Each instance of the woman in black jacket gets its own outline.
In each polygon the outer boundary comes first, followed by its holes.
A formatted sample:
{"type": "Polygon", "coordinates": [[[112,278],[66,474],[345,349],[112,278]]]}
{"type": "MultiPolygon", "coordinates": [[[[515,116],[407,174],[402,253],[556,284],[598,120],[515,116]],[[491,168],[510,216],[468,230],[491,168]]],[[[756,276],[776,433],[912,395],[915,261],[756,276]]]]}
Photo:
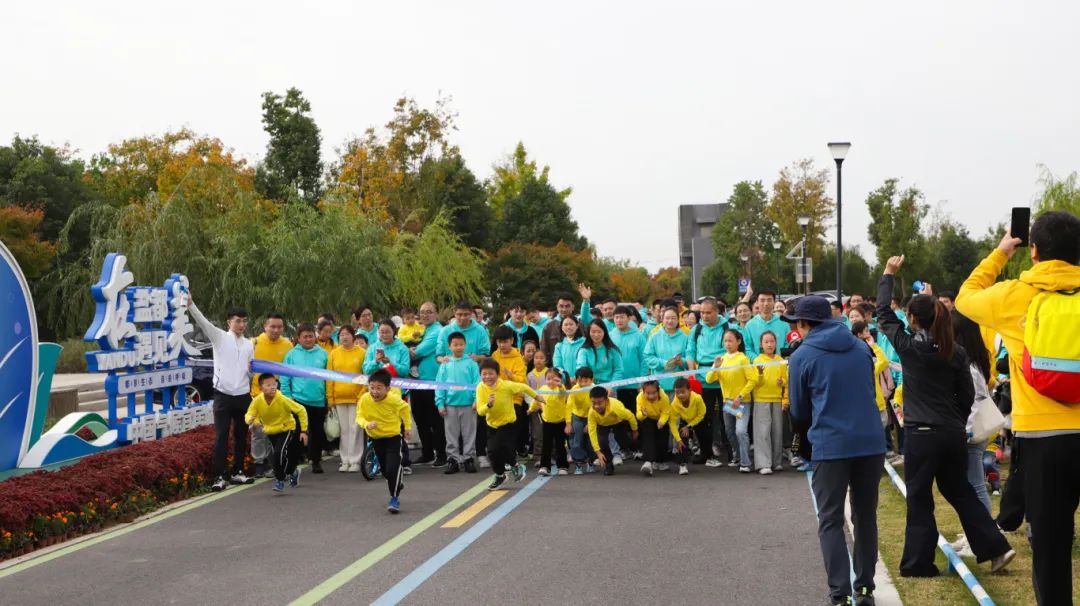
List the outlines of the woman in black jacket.
{"type": "Polygon", "coordinates": [[[913,298],[908,309],[909,334],[889,304],[893,295],[893,278],[903,261],[901,256],[889,258],[878,288],[878,327],[887,337],[900,357],[903,373],[905,434],[905,481],[907,488],[907,512],[905,544],[900,566],[901,577],[930,577],[940,574],[934,563],[934,552],[939,536],[934,515],[933,482],[957,513],[971,548],[980,563],[990,559],[992,572],[1001,571],[1016,555],[978,498],[967,478],[966,423],[974,397],[974,388],[967,354],[955,343],[950,314],[944,305],[931,296],[919,295],[913,298]]]}

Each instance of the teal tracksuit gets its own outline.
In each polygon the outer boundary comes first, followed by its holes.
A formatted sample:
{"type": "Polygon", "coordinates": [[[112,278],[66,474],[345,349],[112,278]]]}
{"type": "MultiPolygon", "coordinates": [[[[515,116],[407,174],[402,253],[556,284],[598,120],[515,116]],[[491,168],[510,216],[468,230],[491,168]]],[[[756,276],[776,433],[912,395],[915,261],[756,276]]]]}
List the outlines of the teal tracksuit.
{"type": "Polygon", "coordinates": [[[553,354],[552,366],[561,371],[573,382],[576,372],[578,368],[577,357],[578,352],[584,344],[584,337],[579,337],[571,341],[566,338],[556,344],[553,354]]]}
{"type": "MultiPolygon", "coordinates": [[[[668,372],[675,372],[687,370],[685,353],[689,337],[677,328],[674,335],[670,335],[663,328],[648,339],[644,352],[645,363],[653,375],[668,372]],[[678,355],[684,356],[681,364],[671,368],[666,368],[667,361],[678,355]]],[[[661,388],[668,392],[673,389],[675,378],[670,377],[659,381],[661,388]]]]}
{"type": "MultiPolygon", "coordinates": [[[[455,383],[477,385],[480,381],[479,365],[470,358],[464,356],[460,358],[452,358],[439,367],[436,379],[439,382],[455,383]]],[[[470,406],[475,402],[476,396],[475,389],[471,390],[436,390],[436,405],[440,410],[447,406],[459,407],[470,406]]]]}
{"type": "MultiPolygon", "coordinates": [[[[644,362],[644,351],[646,343],[646,336],[639,330],[631,325],[626,332],[621,332],[617,329],[610,333],[612,340],[619,348],[622,358],[623,379],[646,375],[647,371],[644,362]]],[[[625,386],[626,389],[637,388],[638,385],[625,386]]]]}
{"type": "MultiPolygon", "coordinates": [[[[326,405],[325,381],[321,380],[281,376],[279,382],[282,393],[287,397],[307,406],[322,407],[326,405]]],[[[305,349],[298,344],[286,354],[283,364],[304,367],[326,369],[329,354],[317,344],[310,349],[305,349]]]]}
{"type": "Polygon", "coordinates": [[[409,349],[404,343],[395,337],[392,343],[386,344],[378,340],[371,344],[367,350],[363,368],[364,374],[370,374],[384,365],[376,361],[377,350],[382,349],[394,370],[397,377],[405,378],[409,376],[411,361],[409,349]]]}

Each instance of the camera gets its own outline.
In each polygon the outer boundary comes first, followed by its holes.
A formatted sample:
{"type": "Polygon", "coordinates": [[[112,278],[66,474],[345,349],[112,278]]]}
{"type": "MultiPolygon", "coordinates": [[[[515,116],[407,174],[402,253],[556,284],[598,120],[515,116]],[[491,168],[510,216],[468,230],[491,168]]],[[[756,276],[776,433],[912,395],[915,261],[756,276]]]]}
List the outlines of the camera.
{"type": "Polygon", "coordinates": [[[797,339],[788,343],[788,345],[782,348],[780,352],[782,358],[785,359],[789,358],[802,344],[802,339],[797,339]]]}

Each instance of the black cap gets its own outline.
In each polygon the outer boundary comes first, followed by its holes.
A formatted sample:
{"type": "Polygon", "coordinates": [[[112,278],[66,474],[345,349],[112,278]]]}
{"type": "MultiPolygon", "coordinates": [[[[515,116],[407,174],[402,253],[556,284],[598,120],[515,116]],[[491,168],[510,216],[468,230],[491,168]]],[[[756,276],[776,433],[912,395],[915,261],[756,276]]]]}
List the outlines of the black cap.
{"type": "Polygon", "coordinates": [[[831,305],[828,299],[820,296],[811,295],[800,298],[796,303],[794,311],[784,315],[780,318],[786,322],[793,324],[800,320],[815,322],[820,322],[827,321],[832,319],[831,305]]]}

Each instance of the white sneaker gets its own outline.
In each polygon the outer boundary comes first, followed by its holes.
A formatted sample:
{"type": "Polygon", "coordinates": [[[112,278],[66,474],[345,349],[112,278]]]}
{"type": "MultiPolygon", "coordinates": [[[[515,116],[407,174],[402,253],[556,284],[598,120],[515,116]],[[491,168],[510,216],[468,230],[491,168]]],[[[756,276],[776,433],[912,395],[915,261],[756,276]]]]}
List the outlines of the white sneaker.
{"type": "Polygon", "coordinates": [[[640,471],[644,474],[651,477],[653,474],[653,467],[651,462],[645,462],[641,467],[640,471]]]}
{"type": "Polygon", "coordinates": [[[961,557],[974,557],[974,554],[970,547],[965,534],[959,534],[957,540],[948,545],[961,557]]]}
{"type": "Polygon", "coordinates": [[[751,468],[746,466],[743,466],[739,468],[739,472],[742,473],[749,473],[751,472],[751,468]]]}
{"type": "Polygon", "coordinates": [[[612,463],[616,466],[621,466],[624,462],[622,456],[618,455],[614,455],[612,463]]]}
{"type": "Polygon", "coordinates": [[[338,471],[340,472],[338,473],[345,473],[349,471],[349,466],[348,464],[343,462],[339,467],[338,471]]]}
{"type": "Polygon", "coordinates": [[[678,474],[681,475],[688,475],[688,469],[686,465],[685,464],[681,464],[680,466],[679,464],[679,469],[678,474]]]}
{"type": "Polygon", "coordinates": [[[1016,552],[1011,549],[1006,553],[991,560],[991,572],[996,573],[1002,570],[1016,557],[1016,552]]]}
{"type": "Polygon", "coordinates": [[[770,475],[774,472],[773,471],[772,469],[768,467],[764,467],[759,470],[760,475],[770,475]]]}
{"type": "Polygon", "coordinates": [[[705,466],[713,468],[722,467],[722,463],[716,458],[710,458],[705,461],[705,466]]]}
{"type": "Polygon", "coordinates": [[[361,471],[361,467],[359,463],[349,464],[347,471],[349,473],[357,473],[361,471]]]}
{"type": "Polygon", "coordinates": [[[1000,490],[995,490],[992,492],[992,496],[1001,496],[1001,494],[1000,490]]]}
{"type": "Polygon", "coordinates": [[[403,466],[402,469],[402,474],[406,476],[411,476],[413,472],[412,468],[409,466],[403,466]]]}
{"type": "Polygon", "coordinates": [[[559,468],[556,475],[563,476],[569,475],[569,473],[568,469],[564,468],[559,468]]]}
{"type": "Polygon", "coordinates": [[[540,476],[549,476],[549,472],[548,468],[544,467],[542,467],[538,469],[537,474],[540,476]]]}
{"type": "Polygon", "coordinates": [[[783,470],[783,466],[781,465],[777,465],[773,467],[773,471],[776,472],[782,471],[783,470]]]}
{"type": "Polygon", "coordinates": [[[634,451],[633,455],[633,459],[636,460],[643,460],[644,456],[642,451],[638,450],[639,451],[634,451]]]}
{"type": "Polygon", "coordinates": [[[656,469],[662,472],[666,472],[670,470],[670,466],[668,463],[662,462],[658,464],[657,463],[656,469]]]}
{"type": "Polygon", "coordinates": [[[491,466],[489,459],[485,456],[480,456],[478,462],[478,466],[483,469],[490,468],[491,466]]]}

